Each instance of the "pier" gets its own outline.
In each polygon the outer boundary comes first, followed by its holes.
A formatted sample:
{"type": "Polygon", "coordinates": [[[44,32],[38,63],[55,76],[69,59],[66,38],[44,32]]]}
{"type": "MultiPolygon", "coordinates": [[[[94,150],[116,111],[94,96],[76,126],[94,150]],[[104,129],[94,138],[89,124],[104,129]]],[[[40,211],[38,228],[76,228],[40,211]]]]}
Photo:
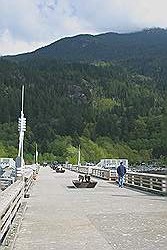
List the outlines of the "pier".
{"type": "Polygon", "coordinates": [[[99,250],[122,249],[135,250],[147,249],[155,250],[160,249],[165,250],[167,243],[167,201],[166,197],[141,191],[126,187],[120,189],[116,184],[111,181],[95,178],[99,181],[95,189],[78,189],[73,186],[72,180],[77,178],[78,173],[67,170],[65,173],[57,173],[49,167],[42,167],[32,188],[30,198],[26,199],[27,207],[19,230],[12,248],[15,250],[47,250],[55,249],[58,250],[99,250]]]}

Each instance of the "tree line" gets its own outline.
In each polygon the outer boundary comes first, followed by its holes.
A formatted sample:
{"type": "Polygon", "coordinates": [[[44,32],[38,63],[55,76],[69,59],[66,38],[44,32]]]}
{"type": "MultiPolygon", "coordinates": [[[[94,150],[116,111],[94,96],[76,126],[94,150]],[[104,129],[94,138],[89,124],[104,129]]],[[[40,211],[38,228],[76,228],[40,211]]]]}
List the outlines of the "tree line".
{"type": "Polygon", "coordinates": [[[82,160],[96,162],[103,158],[128,158],[131,162],[142,161],[148,161],[152,159],[156,159],[162,162],[166,162],[167,136],[166,126],[167,116],[166,89],[165,80],[166,78],[165,71],[161,77],[149,73],[149,69],[144,75],[133,67],[133,71],[127,64],[123,65],[119,63],[115,64],[111,62],[77,63],[70,63],[59,61],[46,59],[40,60],[39,59],[22,62],[12,62],[2,58],[0,63],[0,157],[9,156],[15,157],[17,153],[18,135],[16,122],[20,114],[21,98],[21,86],[25,84],[25,105],[24,112],[27,119],[28,128],[25,134],[25,156],[28,161],[33,161],[33,156],[35,149],[35,143],[37,143],[39,148],[41,161],[46,160],[69,161],[73,163],[77,162],[76,158],[78,145],[80,144],[82,149],[82,160]]]}

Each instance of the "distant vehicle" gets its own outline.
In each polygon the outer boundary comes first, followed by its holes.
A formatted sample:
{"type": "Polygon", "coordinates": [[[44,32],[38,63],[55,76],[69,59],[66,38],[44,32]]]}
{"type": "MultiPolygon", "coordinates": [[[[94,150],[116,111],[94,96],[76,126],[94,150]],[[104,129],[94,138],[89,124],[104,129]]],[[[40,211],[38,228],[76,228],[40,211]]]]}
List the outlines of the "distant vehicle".
{"type": "Polygon", "coordinates": [[[0,176],[3,177],[15,177],[16,171],[16,164],[14,160],[12,159],[14,158],[0,158],[0,176]]]}
{"type": "Polygon", "coordinates": [[[58,167],[54,170],[58,173],[64,173],[65,171],[66,170],[61,167],[58,167]]]}
{"type": "Polygon", "coordinates": [[[2,169],[5,169],[7,167],[15,168],[15,160],[14,162],[13,158],[0,158],[0,165],[2,169]]]}

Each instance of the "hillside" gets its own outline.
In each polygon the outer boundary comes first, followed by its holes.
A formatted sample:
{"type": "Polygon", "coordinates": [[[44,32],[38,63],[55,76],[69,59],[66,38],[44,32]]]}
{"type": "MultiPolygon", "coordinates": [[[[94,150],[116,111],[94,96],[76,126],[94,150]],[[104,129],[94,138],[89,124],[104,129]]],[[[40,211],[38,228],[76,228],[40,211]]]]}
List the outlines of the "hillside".
{"type": "Polygon", "coordinates": [[[45,155],[44,159],[69,160],[76,163],[77,147],[81,143],[83,160],[92,161],[97,161],[101,158],[118,157],[127,157],[131,162],[155,159],[165,159],[167,146],[166,118],[167,102],[167,73],[166,69],[167,51],[166,45],[167,39],[167,30],[153,29],[129,34],[108,33],[95,36],[89,35],[81,35],[71,38],[65,38],[32,53],[9,57],[3,57],[0,61],[0,132],[1,136],[0,143],[0,154],[3,155],[6,151],[16,153],[17,141],[16,121],[19,115],[21,85],[25,84],[25,115],[27,119],[28,129],[26,133],[25,150],[28,159],[32,159],[35,142],[38,143],[40,152],[45,155]],[[9,133],[15,131],[14,137],[9,133]]]}
{"type": "Polygon", "coordinates": [[[72,37],[64,38],[53,43],[47,46],[40,48],[33,52],[14,56],[9,57],[12,59],[20,60],[24,60],[41,57],[45,57],[54,59],[61,60],[76,62],[84,62],[126,60],[137,58],[137,59],[145,57],[146,59],[157,58],[166,58],[167,49],[166,45],[167,41],[167,30],[163,29],[156,28],[154,29],[149,29],[134,33],[127,33],[123,34],[113,33],[108,33],[92,36],[94,35],[79,35],[72,37]]]}
{"type": "Polygon", "coordinates": [[[156,82],[164,82],[163,89],[166,85],[167,77],[166,71],[167,65],[167,29],[153,28],[155,29],[147,29],[139,32],[120,34],[112,32],[93,36],[94,35],[78,35],[73,37],[69,37],[61,39],[47,46],[40,48],[35,51],[31,53],[22,54],[13,56],[6,57],[13,61],[13,60],[17,62],[21,61],[34,60],[54,60],[68,62],[91,63],[95,63],[103,61],[106,62],[111,62],[118,65],[125,66],[133,72],[143,75],[150,76],[156,79],[156,82]]]}

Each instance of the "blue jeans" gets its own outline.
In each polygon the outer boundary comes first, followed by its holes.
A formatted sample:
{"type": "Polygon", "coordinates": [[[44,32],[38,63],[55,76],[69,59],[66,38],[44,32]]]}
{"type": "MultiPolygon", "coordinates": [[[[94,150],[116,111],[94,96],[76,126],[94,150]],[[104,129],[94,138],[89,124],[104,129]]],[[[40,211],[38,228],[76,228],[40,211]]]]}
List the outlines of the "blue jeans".
{"type": "Polygon", "coordinates": [[[119,187],[123,187],[124,180],[124,176],[118,176],[119,187]]]}

